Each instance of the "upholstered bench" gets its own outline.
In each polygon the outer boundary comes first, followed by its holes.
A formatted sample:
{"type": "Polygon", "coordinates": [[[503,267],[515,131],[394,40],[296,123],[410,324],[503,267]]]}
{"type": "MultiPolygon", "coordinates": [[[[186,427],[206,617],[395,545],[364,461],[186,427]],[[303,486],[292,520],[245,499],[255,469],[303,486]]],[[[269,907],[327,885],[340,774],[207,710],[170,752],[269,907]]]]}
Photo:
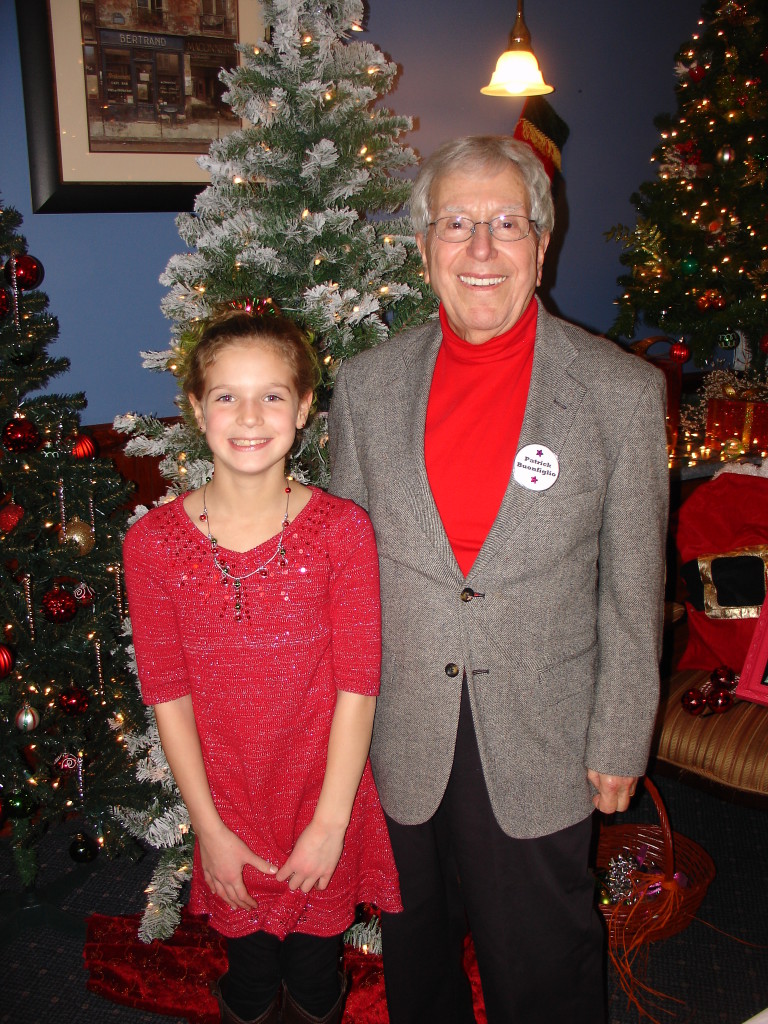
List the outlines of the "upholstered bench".
{"type": "Polygon", "coordinates": [[[746,701],[738,701],[724,713],[694,717],[682,708],[681,697],[689,688],[701,686],[709,677],[709,670],[684,670],[675,673],[662,682],[662,696],[656,723],[650,770],[672,775],[683,781],[701,783],[723,797],[768,807],[768,707],[746,701]]]}

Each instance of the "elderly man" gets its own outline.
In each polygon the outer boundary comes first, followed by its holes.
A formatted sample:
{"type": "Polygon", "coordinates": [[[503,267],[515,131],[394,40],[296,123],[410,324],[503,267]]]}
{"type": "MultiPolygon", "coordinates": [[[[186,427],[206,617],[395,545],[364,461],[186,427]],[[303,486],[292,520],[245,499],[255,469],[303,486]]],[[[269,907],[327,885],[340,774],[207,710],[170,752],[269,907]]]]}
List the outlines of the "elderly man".
{"type": "Polygon", "coordinates": [[[604,1018],[602,935],[587,865],[593,807],[607,813],[625,809],[645,768],[657,697],[667,498],[663,376],[617,346],[549,315],[534,297],[554,220],[549,181],[532,149],[510,138],[470,137],[443,145],[423,166],[412,192],[411,212],[428,281],[440,300],[440,318],[344,363],[337,378],[330,422],[333,490],[368,509],[379,545],[383,615],[383,668],[371,755],[400,875],[404,913],[382,916],[385,976],[391,1024],[461,1024],[474,1020],[460,961],[464,913],[473,935],[489,1024],[599,1024],[604,1018]]]}

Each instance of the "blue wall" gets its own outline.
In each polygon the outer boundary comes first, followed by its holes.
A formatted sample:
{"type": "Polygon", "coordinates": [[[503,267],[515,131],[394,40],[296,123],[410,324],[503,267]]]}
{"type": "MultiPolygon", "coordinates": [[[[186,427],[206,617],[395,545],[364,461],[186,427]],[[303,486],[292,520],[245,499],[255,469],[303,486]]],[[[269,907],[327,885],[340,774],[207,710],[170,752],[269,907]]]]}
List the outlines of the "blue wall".
{"type": "MultiPolygon", "coordinates": [[[[528,0],[525,16],[544,77],[557,88],[550,100],[571,131],[563,152],[567,225],[549,298],[562,315],[602,333],[613,321],[619,247],[604,240],[603,232],[617,222],[634,223],[629,196],[653,172],[648,159],[659,138],[652,119],[659,113],[675,110],[673,57],[678,47],[694,34],[701,0],[578,0],[528,0]]],[[[173,415],[174,383],[169,374],[154,374],[141,368],[140,350],[167,348],[170,326],[158,311],[163,290],[157,280],[170,256],[183,249],[171,214],[32,214],[23,103],[13,0],[0,0],[0,89],[2,116],[0,135],[0,197],[21,212],[30,252],[46,266],[43,288],[50,297],[50,310],[60,320],[60,338],[53,352],[71,358],[71,371],[53,382],[56,392],[85,391],[88,399],[84,423],[109,422],[116,414],[134,411],[173,415]]],[[[512,132],[523,102],[482,96],[478,89],[488,81],[515,17],[512,0],[371,0],[367,38],[401,65],[402,73],[387,105],[416,119],[415,129],[407,141],[424,156],[448,138],[463,134],[512,132]]]]}

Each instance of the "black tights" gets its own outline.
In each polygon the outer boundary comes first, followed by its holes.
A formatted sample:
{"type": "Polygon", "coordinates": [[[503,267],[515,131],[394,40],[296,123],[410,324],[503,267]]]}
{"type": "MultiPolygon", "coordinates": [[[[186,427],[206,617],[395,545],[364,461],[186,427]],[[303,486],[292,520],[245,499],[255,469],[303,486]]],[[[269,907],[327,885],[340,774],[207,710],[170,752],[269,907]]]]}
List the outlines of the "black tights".
{"type": "Polygon", "coordinates": [[[243,937],[227,939],[229,968],[221,983],[222,995],[229,1008],[245,1021],[254,1020],[267,1010],[277,995],[283,981],[295,1002],[310,1016],[324,1017],[331,1009],[340,996],[339,962],[341,951],[341,936],[323,937],[291,932],[283,941],[268,933],[260,931],[243,937]]]}

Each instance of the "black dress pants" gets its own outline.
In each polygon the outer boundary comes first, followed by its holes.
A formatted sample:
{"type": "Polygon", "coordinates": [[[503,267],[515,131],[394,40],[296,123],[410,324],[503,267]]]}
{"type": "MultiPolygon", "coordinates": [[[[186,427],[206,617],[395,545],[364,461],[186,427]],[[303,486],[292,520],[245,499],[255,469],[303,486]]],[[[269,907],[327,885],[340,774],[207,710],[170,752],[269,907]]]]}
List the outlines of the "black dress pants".
{"type": "Polygon", "coordinates": [[[603,1024],[605,1018],[603,930],[593,903],[594,882],[587,865],[591,833],[591,818],[546,837],[520,840],[507,836],[496,823],[485,784],[465,685],[453,765],[445,796],[432,819],[414,827],[387,820],[400,879],[404,912],[382,915],[385,984],[391,1024],[470,1024],[474,1021],[468,982],[461,966],[462,942],[468,924],[473,938],[489,1024],[603,1024]]]}

